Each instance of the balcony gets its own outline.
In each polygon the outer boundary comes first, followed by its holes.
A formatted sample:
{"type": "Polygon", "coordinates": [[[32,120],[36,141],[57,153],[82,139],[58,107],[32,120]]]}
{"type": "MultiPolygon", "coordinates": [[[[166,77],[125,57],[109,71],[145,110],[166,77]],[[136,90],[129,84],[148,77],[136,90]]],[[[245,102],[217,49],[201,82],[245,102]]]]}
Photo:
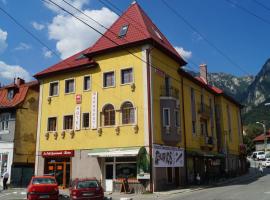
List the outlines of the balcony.
{"type": "Polygon", "coordinates": [[[205,118],[206,119],[210,118],[211,114],[211,107],[205,104],[201,103],[199,103],[198,106],[198,112],[201,116],[201,118],[205,118]]]}
{"type": "Polygon", "coordinates": [[[167,88],[169,87],[162,86],[160,89],[160,96],[163,97],[170,97],[178,99],[179,97],[179,90],[177,88],[171,87],[167,88]]]}
{"type": "Polygon", "coordinates": [[[203,136],[201,137],[200,138],[200,143],[201,149],[206,150],[212,150],[214,146],[214,141],[212,136],[203,136]]]}

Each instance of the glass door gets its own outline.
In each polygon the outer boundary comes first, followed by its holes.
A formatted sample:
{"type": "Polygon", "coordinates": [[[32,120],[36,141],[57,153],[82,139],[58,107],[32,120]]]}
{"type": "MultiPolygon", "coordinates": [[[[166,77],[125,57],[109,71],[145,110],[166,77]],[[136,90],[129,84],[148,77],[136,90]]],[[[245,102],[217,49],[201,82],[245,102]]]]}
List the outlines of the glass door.
{"type": "Polygon", "coordinates": [[[104,177],[106,177],[105,184],[105,188],[107,192],[112,192],[113,190],[113,164],[106,164],[105,167],[105,172],[106,176],[104,177]]]}

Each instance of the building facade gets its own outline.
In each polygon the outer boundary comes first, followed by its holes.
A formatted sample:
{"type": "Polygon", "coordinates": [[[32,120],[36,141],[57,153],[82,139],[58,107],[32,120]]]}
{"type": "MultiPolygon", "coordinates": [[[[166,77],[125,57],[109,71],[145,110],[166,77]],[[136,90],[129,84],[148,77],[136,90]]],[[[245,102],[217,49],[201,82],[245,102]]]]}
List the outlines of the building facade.
{"type": "Polygon", "coordinates": [[[193,153],[203,156],[202,163],[210,157],[215,156],[212,162],[221,163],[218,159],[223,158],[217,147],[216,117],[214,109],[215,103],[215,97],[223,99],[223,94],[218,94],[206,84],[179,69],[185,62],[137,3],[133,3],[127,10],[93,46],[60,62],[35,75],[40,84],[40,89],[35,174],[54,174],[62,187],[67,187],[71,179],[81,177],[95,177],[101,181],[106,191],[120,191],[123,180],[127,178],[133,189],[137,192],[162,190],[177,187],[185,184],[189,176],[193,180],[194,174],[203,172],[203,163],[200,170],[192,171],[197,165],[193,153]],[[188,171],[188,163],[192,162],[192,166],[188,171]],[[214,110],[209,111],[210,106],[214,110]]]}
{"type": "Polygon", "coordinates": [[[38,91],[39,87],[37,81],[25,83],[23,79],[17,78],[13,84],[0,88],[0,115],[1,119],[0,136],[0,171],[2,175],[7,170],[11,176],[8,182],[15,186],[26,186],[34,173],[35,152],[37,119],[38,111],[38,91]]]}

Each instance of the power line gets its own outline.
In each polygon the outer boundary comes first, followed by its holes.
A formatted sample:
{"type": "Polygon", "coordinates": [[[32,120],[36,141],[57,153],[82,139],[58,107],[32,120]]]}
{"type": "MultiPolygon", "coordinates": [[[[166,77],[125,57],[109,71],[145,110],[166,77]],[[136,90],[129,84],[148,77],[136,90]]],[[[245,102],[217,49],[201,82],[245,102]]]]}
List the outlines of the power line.
{"type": "Polygon", "coordinates": [[[231,58],[219,48],[203,34],[194,26],[184,17],[175,9],[171,6],[164,0],[161,0],[166,7],[170,10],[180,19],[191,29],[195,32],[210,46],[214,49],[228,61],[234,66],[236,67],[243,72],[248,75],[251,75],[245,70],[231,58]]]}
{"type": "MultiPolygon", "coordinates": [[[[45,47],[50,51],[59,59],[66,64],[68,65],[66,66],[71,66],[71,62],[65,61],[67,60],[62,60],[61,56],[47,45],[41,40],[30,31],[26,28],[21,23],[5,10],[1,7],[0,6],[0,11],[1,11],[5,14],[17,25],[24,31],[37,41],[38,43],[45,47]]],[[[93,84],[95,84],[97,87],[102,88],[102,86],[101,86],[92,80],[93,84]]],[[[114,97],[119,100],[120,100],[120,98],[116,96],[115,95],[113,92],[114,97]]],[[[144,108],[142,107],[141,107],[142,109],[144,108]]]]}
{"type": "Polygon", "coordinates": [[[252,16],[256,18],[269,25],[270,25],[270,21],[264,18],[259,16],[251,11],[242,6],[237,3],[230,0],[224,0],[226,1],[230,4],[231,4],[236,7],[252,16]]]}
{"type": "Polygon", "coordinates": [[[1,7],[0,6],[0,10],[6,15],[17,25],[27,33],[39,43],[43,46],[47,48],[47,50],[51,51],[54,55],[58,56],[58,54],[47,45],[43,42],[36,36],[30,31],[26,28],[17,20],[10,14],[5,10],[1,7]]]}
{"type": "Polygon", "coordinates": [[[262,7],[267,10],[270,11],[270,7],[269,7],[262,3],[256,0],[253,0],[254,2],[262,7]]]}
{"type": "MultiPolygon", "coordinates": [[[[116,10],[121,13],[119,14],[116,12],[115,12],[120,18],[121,16],[120,14],[123,14],[123,11],[115,5],[109,1],[108,0],[105,2],[107,2],[106,4],[103,0],[99,0],[103,5],[108,7],[113,10],[112,8],[114,8],[114,12],[116,10]]],[[[134,22],[140,27],[144,29],[140,23],[128,15],[126,15],[128,19],[129,19],[134,22]]],[[[151,56],[153,57],[162,63],[166,65],[169,63],[166,63],[162,60],[158,58],[153,55],[151,56]]],[[[195,67],[200,65],[197,64],[197,63],[190,59],[187,61],[189,62],[195,66],[195,67]]],[[[143,29],[140,29],[136,27],[135,27],[137,30],[145,36],[147,37],[147,35],[141,30],[143,29]]],[[[193,70],[197,71],[199,70],[193,67],[193,70]]],[[[124,17],[123,19],[124,21],[128,22],[130,21],[127,21],[124,17]]],[[[192,68],[191,65],[190,67],[192,68]]],[[[135,25],[134,23],[133,25],[135,25]]]]}
{"type": "MultiPolygon", "coordinates": [[[[53,0],[41,0],[44,1],[48,1],[55,5],[56,6],[69,14],[78,20],[82,23],[86,25],[93,30],[97,30],[91,26],[84,21],[76,16],[72,13],[68,11],[64,8],[62,7],[58,4],[54,2],[51,1],[53,0]]],[[[147,64],[147,62],[139,57],[137,56],[133,53],[126,49],[125,51],[126,51],[133,56],[138,59],[147,64]]],[[[98,31],[97,32],[106,38],[111,41],[115,44],[119,46],[119,44],[111,39],[107,37],[107,36],[102,33],[98,31]]],[[[166,75],[167,75],[172,79],[181,84],[183,83],[179,80],[171,76],[170,76],[163,71],[166,75]]],[[[160,69],[156,67],[151,63],[150,62],[150,67],[157,70],[161,70],[160,69]]],[[[202,94],[201,93],[201,90],[194,88],[195,92],[197,89],[198,93],[202,94]]],[[[190,85],[184,84],[182,85],[185,86],[189,88],[190,88],[190,85]]],[[[167,67],[169,67],[168,64],[167,67]]]]}

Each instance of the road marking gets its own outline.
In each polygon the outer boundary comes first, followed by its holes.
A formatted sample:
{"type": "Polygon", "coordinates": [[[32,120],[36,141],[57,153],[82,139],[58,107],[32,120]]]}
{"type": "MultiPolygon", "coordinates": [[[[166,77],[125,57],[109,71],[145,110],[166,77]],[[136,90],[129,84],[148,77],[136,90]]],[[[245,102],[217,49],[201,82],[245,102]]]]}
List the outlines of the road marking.
{"type": "Polygon", "coordinates": [[[16,190],[14,193],[13,191],[13,194],[17,194],[16,190]]]}
{"type": "Polygon", "coordinates": [[[26,195],[26,192],[21,192],[21,195],[26,195]]]}

